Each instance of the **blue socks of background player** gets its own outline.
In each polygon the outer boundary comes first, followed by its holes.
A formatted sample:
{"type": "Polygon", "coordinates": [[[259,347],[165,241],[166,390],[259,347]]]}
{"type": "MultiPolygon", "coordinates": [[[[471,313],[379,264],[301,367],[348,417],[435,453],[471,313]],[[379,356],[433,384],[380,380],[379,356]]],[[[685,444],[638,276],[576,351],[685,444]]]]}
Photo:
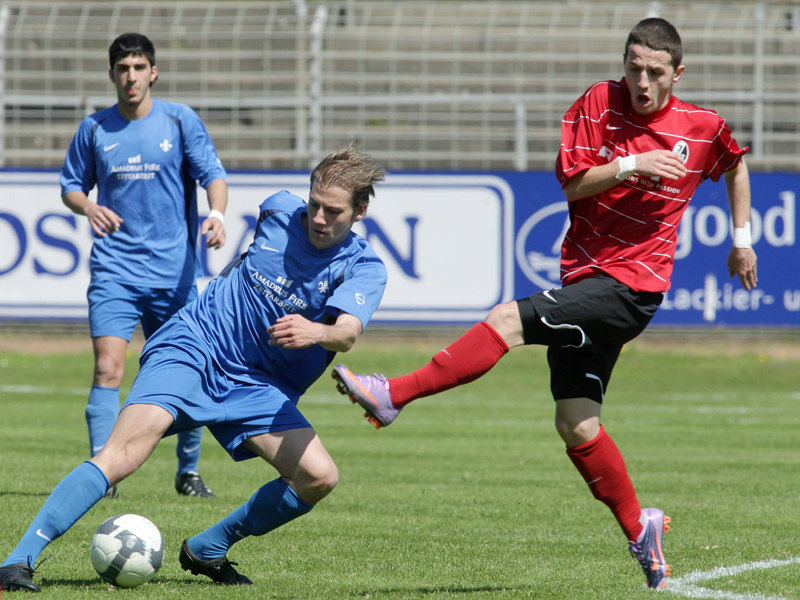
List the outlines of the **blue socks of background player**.
{"type": "Polygon", "coordinates": [[[210,528],[188,540],[189,547],[195,555],[204,560],[209,560],[226,555],[228,549],[235,543],[248,536],[258,536],[263,535],[310,511],[314,506],[303,501],[282,478],[278,478],[261,487],[248,501],[210,528]]]}
{"type": "MultiPolygon", "coordinates": [[[[107,441],[120,410],[119,388],[115,388],[93,385],[90,392],[85,414],[90,440],[90,456],[94,456],[100,451],[107,441]]],[[[200,455],[202,428],[180,431],[177,436],[177,450],[178,466],[177,473],[181,475],[188,472],[198,473],[197,468],[200,455]]]]}
{"type": "Polygon", "coordinates": [[[109,437],[120,409],[119,389],[93,385],[90,392],[85,412],[85,417],[89,431],[90,445],[90,456],[94,456],[102,449],[109,437]]]}
{"type": "Polygon", "coordinates": [[[52,541],[59,537],[104,496],[109,486],[107,478],[97,466],[87,461],[78,466],[55,487],[14,550],[1,566],[19,563],[33,564],[46,546],[52,541]]]}
{"type": "Polygon", "coordinates": [[[177,435],[177,445],[176,452],[178,460],[178,476],[188,472],[197,473],[197,468],[200,452],[202,433],[202,427],[195,429],[180,431],[177,435]]]}

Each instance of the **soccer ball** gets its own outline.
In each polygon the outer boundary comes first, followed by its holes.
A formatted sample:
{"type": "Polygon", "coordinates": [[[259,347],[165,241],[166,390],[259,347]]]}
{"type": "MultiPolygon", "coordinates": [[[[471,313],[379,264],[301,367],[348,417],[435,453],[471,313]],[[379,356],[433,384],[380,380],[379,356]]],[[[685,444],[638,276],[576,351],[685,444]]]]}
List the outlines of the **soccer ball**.
{"type": "Polygon", "coordinates": [[[110,518],[101,524],[92,538],[90,553],[93,566],[103,580],[116,586],[126,588],[136,587],[152,579],[160,567],[163,559],[163,540],[160,531],[150,520],[135,514],[121,514],[110,518]]]}

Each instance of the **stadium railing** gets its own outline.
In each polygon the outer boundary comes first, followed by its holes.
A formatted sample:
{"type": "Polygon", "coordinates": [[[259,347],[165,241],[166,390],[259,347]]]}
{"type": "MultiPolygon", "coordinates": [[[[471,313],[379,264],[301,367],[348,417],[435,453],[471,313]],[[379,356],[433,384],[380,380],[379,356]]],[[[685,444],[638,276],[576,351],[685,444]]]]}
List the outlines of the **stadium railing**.
{"type": "Polygon", "coordinates": [[[623,44],[630,27],[641,18],[658,14],[672,21],[682,33],[687,69],[676,91],[685,100],[714,109],[726,117],[740,143],[752,147],[749,163],[753,170],[797,171],[800,160],[800,7],[793,3],[759,2],[491,2],[412,1],[174,2],[46,2],[27,0],[0,4],[0,49],[5,67],[2,74],[1,165],[8,167],[59,167],[77,123],[84,115],[115,102],[108,78],[107,46],[122,31],[142,31],[155,41],[160,77],[154,92],[159,97],[189,104],[201,113],[229,169],[305,169],[328,150],[356,138],[391,169],[494,170],[550,169],[559,144],[561,116],[572,101],[595,80],[621,77],[623,44]]]}

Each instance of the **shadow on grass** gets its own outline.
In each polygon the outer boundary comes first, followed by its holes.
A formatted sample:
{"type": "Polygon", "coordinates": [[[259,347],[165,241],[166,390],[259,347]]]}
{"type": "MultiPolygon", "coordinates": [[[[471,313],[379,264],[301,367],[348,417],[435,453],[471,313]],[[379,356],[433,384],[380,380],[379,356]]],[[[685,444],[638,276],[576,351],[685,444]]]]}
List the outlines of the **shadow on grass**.
{"type": "MultiPolygon", "coordinates": [[[[58,578],[42,577],[41,582],[36,582],[44,588],[55,585],[78,589],[101,586],[107,587],[110,590],[117,590],[136,589],[134,588],[124,588],[115,586],[102,580],[98,577],[88,579],[66,578],[58,578]]],[[[203,581],[178,577],[161,577],[157,575],[154,579],[140,586],[134,586],[137,588],[146,589],[151,587],[155,588],[161,585],[185,585],[195,583],[210,587],[219,587],[210,580],[203,581]]]]}
{"type": "Polygon", "coordinates": [[[484,586],[434,586],[380,589],[378,588],[367,590],[353,590],[352,594],[357,597],[369,598],[380,595],[380,597],[390,597],[397,595],[400,597],[407,597],[408,593],[424,595],[439,594],[445,594],[449,596],[465,596],[476,593],[497,592],[523,592],[532,593],[534,590],[533,586],[527,586],[482,585],[484,586]]]}
{"type": "Polygon", "coordinates": [[[35,492],[13,491],[4,491],[0,490],[0,497],[5,496],[13,496],[36,497],[45,497],[49,496],[50,492],[35,492]]]}

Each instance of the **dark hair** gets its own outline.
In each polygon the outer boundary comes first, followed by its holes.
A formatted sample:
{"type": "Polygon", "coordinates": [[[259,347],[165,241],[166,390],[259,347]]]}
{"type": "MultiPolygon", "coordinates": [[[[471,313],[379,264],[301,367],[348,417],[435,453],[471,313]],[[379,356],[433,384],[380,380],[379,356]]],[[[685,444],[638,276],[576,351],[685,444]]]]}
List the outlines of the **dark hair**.
{"type": "Polygon", "coordinates": [[[682,64],[682,44],[680,36],[674,26],[663,18],[645,18],[636,24],[630,32],[625,45],[623,61],[627,60],[628,50],[631,45],[641,45],[656,51],[665,51],[671,56],[673,68],[676,68],[682,64]]]}
{"type": "Polygon", "coordinates": [[[374,184],[385,179],[386,171],[370,157],[360,151],[360,146],[355,142],[351,142],[348,146],[328,155],[315,167],[311,174],[311,187],[316,181],[323,187],[337,187],[351,192],[352,207],[357,210],[368,205],[371,197],[375,197],[374,184]]]}
{"type": "Polygon", "coordinates": [[[139,56],[143,56],[149,60],[151,66],[155,66],[155,49],[153,44],[146,36],[136,33],[123,33],[114,40],[109,47],[109,60],[110,68],[113,69],[118,61],[130,55],[139,56]]]}

